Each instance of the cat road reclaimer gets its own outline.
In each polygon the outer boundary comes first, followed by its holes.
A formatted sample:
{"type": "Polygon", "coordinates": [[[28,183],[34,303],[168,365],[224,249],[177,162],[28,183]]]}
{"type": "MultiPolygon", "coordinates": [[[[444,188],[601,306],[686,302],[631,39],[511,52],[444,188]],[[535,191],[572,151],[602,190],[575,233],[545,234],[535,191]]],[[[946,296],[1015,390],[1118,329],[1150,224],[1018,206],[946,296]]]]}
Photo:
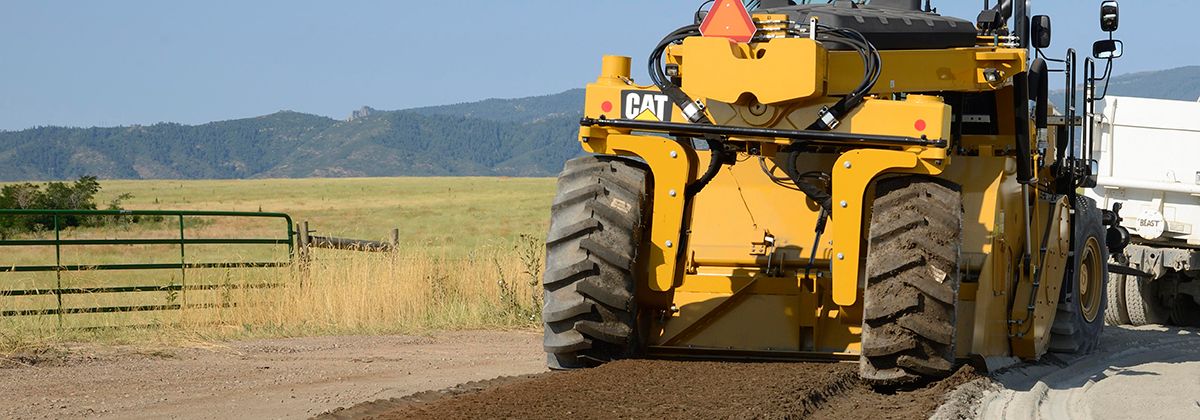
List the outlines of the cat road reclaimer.
{"type": "MultiPolygon", "coordinates": [[[[581,368],[629,357],[858,360],[862,377],[879,385],[900,385],[946,376],[963,360],[1038,359],[1048,352],[1088,352],[1096,346],[1104,318],[1107,279],[1109,255],[1123,247],[1117,215],[1076,192],[1095,185],[1096,168],[1085,118],[1076,114],[1077,59],[1072,49],[1060,60],[1045,55],[1051,37],[1049,16],[1029,16],[1026,2],[1009,0],[983,10],[976,22],[941,16],[921,0],[753,1],[749,10],[736,0],[718,0],[692,24],[671,32],[649,55],[650,86],[634,83],[628,57],[604,56],[600,78],[588,86],[579,140],[589,156],[568,161],[559,179],[548,237],[544,293],[545,348],[551,369],[581,368]],[[1059,74],[1068,93],[1060,113],[1047,100],[1050,73],[1059,74]]],[[[1086,105],[1094,102],[1097,82],[1105,81],[1122,44],[1110,37],[1095,44],[1083,67],[1086,105]]],[[[1101,29],[1111,34],[1118,26],[1116,1],[1102,3],[1101,29]]]]}

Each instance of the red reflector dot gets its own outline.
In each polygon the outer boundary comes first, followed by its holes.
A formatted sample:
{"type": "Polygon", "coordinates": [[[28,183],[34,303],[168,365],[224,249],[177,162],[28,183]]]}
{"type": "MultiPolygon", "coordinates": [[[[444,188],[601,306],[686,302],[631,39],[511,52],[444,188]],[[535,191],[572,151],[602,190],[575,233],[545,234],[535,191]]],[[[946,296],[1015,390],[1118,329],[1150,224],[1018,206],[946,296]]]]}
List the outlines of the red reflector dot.
{"type": "Polygon", "coordinates": [[[611,112],[613,108],[613,104],[608,101],[606,101],[601,104],[601,110],[606,113],[611,112]]]}
{"type": "Polygon", "coordinates": [[[915,122],[914,127],[917,131],[925,131],[927,127],[927,124],[925,120],[921,119],[920,119],[915,122]]]}

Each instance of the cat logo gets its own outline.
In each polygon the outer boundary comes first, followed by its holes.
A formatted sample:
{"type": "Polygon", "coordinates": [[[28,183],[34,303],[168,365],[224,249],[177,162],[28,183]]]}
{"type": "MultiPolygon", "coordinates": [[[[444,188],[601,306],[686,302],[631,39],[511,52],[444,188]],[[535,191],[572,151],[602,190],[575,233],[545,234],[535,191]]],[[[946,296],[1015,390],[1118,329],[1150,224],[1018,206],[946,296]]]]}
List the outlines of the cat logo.
{"type": "Polygon", "coordinates": [[[673,108],[667,95],[653,91],[644,91],[630,90],[622,92],[622,114],[624,119],[634,120],[670,122],[673,108]]]}

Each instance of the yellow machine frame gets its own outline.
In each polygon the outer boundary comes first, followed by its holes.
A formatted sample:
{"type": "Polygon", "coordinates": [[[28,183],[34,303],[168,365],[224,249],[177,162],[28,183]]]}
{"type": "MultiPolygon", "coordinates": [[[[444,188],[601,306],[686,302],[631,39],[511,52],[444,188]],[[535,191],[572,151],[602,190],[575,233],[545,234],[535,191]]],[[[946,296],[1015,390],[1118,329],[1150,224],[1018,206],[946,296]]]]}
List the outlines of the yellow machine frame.
{"type": "MultiPolygon", "coordinates": [[[[645,246],[642,304],[656,309],[646,351],[655,354],[690,354],[794,358],[858,358],[862,318],[864,231],[876,180],[899,174],[930,175],[961,184],[964,202],[963,267],[957,330],[957,356],[1015,356],[1032,360],[1045,353],[1070,250],[1069,206],[1065,199],[1049,203],[1016,182],[1015,127],[1002,125],[998,136],[963,136],[961,143],[926,146],[848,148],[836,153],[804,155],[801,166],[832,173],[833,213],[809,277],[805,277],[819,208],[802,193],[780,187],[767,173],[778,173],[779,150],[792,139],[732,136],[727,141],[744,145],[736,163],[726,166],[689,205],[683,192],[708,164],[709,156],[670,138],[600,125],[582,127],[578,139],[588,153],[637,157],[648,163],[653,180],[651,220],[645,246]],[[1040,262],[1037,251],[1028,267],[1020,259],[1030,245],[1048,250],[1040,262]],[[1050,224],[1048,237],[1026,238],[1025,231],[1044,232],[1050,224]],[[1042,269],[1041,284],[1034,286],[1032,271],[1042,269]],[[798,214],[795,203],[809,203],[798,214]]],[[[818,42],[800,37],[741,45],[722,38],[694,37],[668,49],[667,61],[680,65],[689,95],[707,99],[707,111],[716,125],[801,129],[838,95],[849,93],[860,81],[863,65],[856,52],[828,51],[818,42]]],[[[995,92],[998,104],[1013,104],[1013,77],[1026,71],[1026,50],[987,45],[941,50],[880,51],[884,69],[871,98],[843,119],[836,132],[951,139],[951,108],[935,96],[896,94],[911,92],[995,92]]],[[[606,56],[598,79],[587,87],[585,117],[604,119],[627,90],[657,91],[632,82],[628,57],[606,56]]],[[[1014,121],[1012,106],[997,106],[1000,121],[1014,121]]],[[[1033,156],[1046,168],[1054,156],[1033,156]]],[[[672,121],[686,120],[676,107],[672,121]]],[[[776,18],[761,14],[756,21],[776,18]]]]}

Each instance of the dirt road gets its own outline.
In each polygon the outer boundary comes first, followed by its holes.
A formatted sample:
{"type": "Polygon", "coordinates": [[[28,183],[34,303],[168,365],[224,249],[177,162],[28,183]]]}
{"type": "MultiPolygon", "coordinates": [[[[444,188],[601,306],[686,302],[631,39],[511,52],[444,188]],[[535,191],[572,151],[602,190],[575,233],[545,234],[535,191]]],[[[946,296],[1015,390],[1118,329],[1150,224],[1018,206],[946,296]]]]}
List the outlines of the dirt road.
{"type": "Polygon", "coordinates": [[[1100,348],[1096,353],[1083,357],[1053,358],[1041,364],[1016,367],[993,375],[994,383],[988,384],[980,397],[981,402],[976,414],[983,419],[1126,419],[1159,418],[1169,419],[1200,418],[1200,331],[1156,327],[1123,328],[1107,327],[1100,348]]]}
{"type": "Polygon", "coordinates": [[[1066,357],[1051,355],[1039,363],[1017,365],[982,379],[967,369],[948,379],[914,391],[881,394],[857,381],[854,364],[757,364],[698,362],[642,361],[618,362],[587,371],[545,374],[492,384],[478,384],[441,393],[366,403],[325,417],[330,418],[551,418],[568,416],[580,418],[863,418],[1012,419],[1093,419],[1200,418],[1200,331],[1162,328],[1109,328],[1102,339],[1102,348],[1087,356],[1066,357]]]}
{"type": "Polygon", "coordinates": [[[59,353],[21,356],[0,361],[0,419],[71,418],[307,418],[336,408],[376,399],[397,397],[446,388],[466,382],[545,371],[540,332],[462,332],[437,334],[430,337],[334,337],[252,341],[205,348],[148,351],[144,349],[78,347],[59,353]]]}
{"type": "Polygon", "coordinates": [[[1042,363],[1016,366],[982,379],[968,368],[951,378],[916,390],[882,394],[857,381],[855,364],[685,362],[642,360],[617,362],[595,369],[561,373],[545,372],[539,332],[468,332],[436,334],[430,337],[340,337],[240,342],[216,347],[167,350],[76,348],[61,352],[0,360],[0,418],[305,418],[318,415],[330,419],[355,418],[649,418],[917,418],[1050,419],[1200,418],[1200,331],[1163,328],[1107,328],[1100,351],[1087,357],[1051,358],[1042,363]]]}

